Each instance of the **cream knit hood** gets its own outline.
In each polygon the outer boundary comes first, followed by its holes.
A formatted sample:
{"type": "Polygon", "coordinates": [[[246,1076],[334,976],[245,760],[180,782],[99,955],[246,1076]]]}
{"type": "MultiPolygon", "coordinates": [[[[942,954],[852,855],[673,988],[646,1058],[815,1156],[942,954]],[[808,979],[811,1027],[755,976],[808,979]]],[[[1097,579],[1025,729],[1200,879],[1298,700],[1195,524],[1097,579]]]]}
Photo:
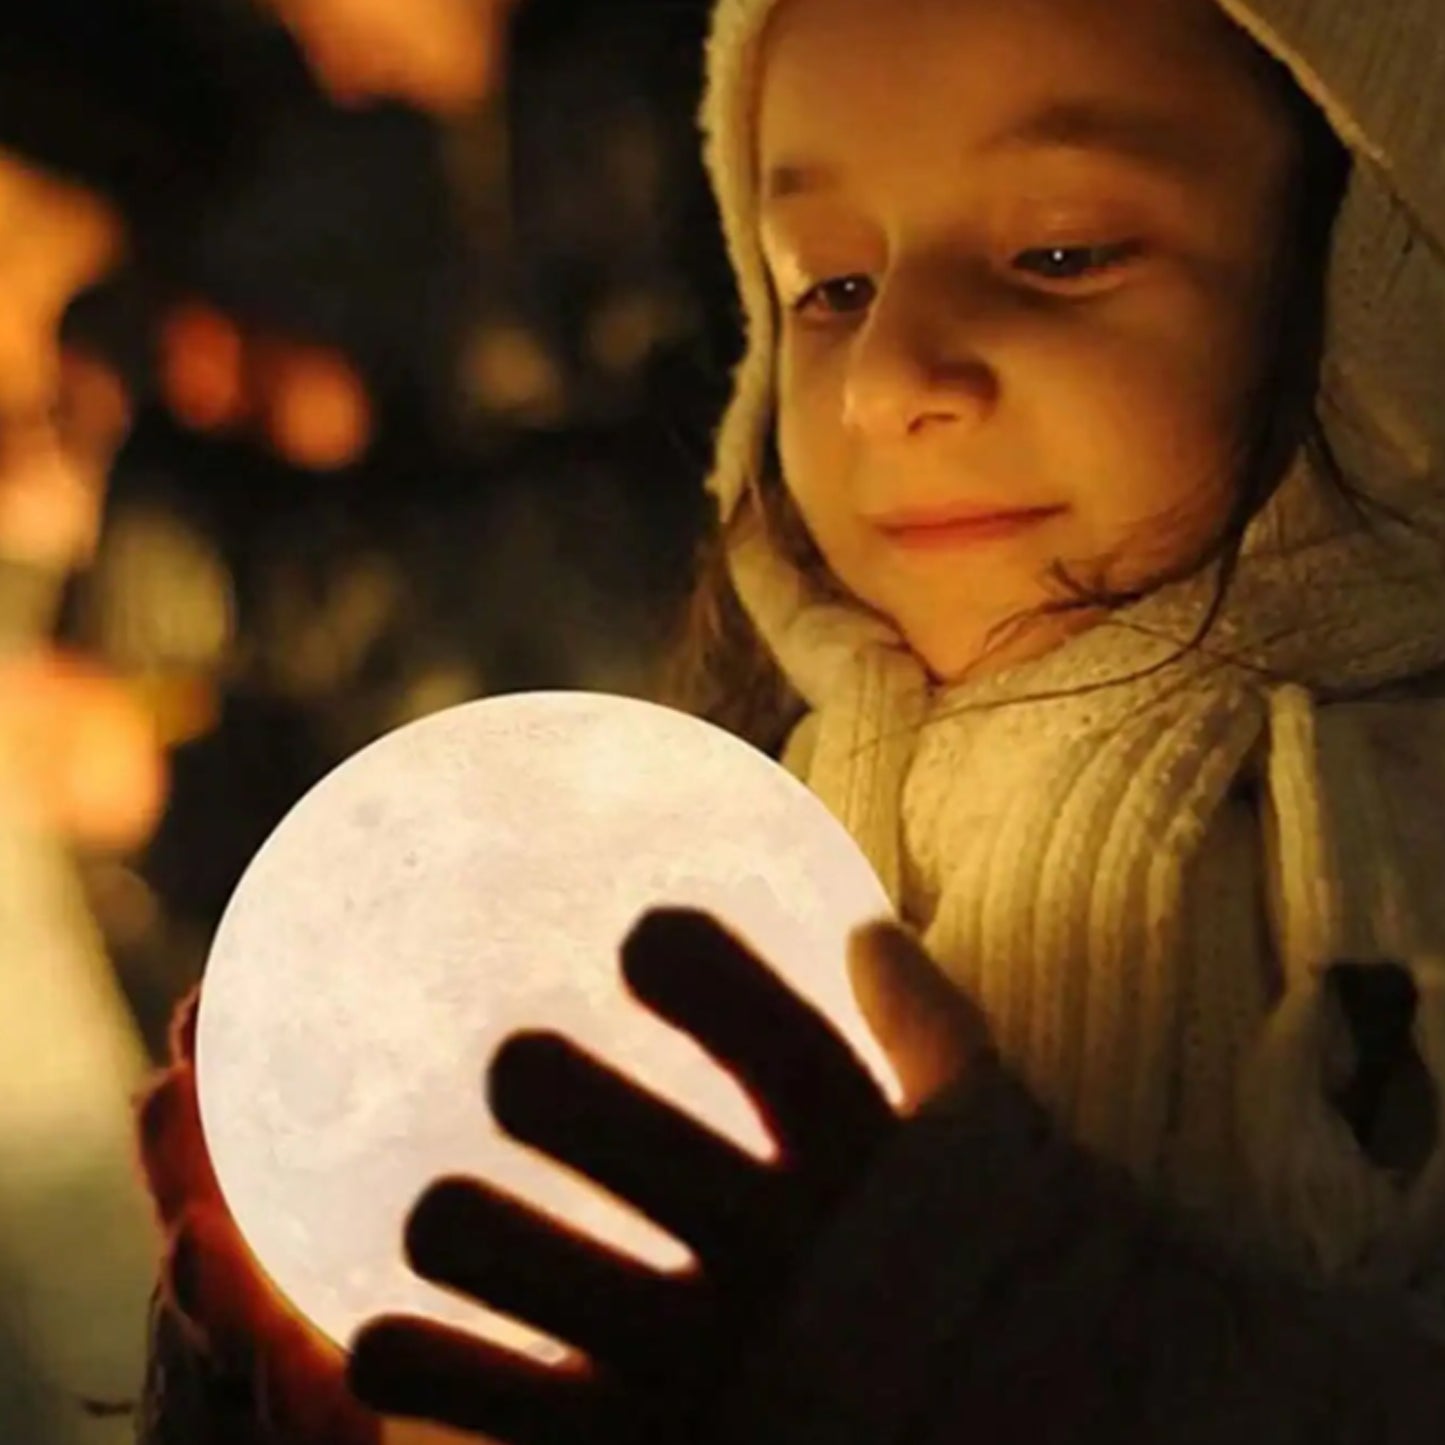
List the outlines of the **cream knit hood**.
{"type": "MultiPolygon", "coordinates": [[[[1401,846],[1351,710],[1321,700],[1364,693],[1445,665],[1445,566],[1433,537],[1388,525],[1372,536],[1331,504],[1302,457],[1248,535],[1240,574],[1206,649],[1175,660],[1212,593],[1207,579],[1169,587],[1032,663],[965,686],[936,690],[896,632],[867,612],[823,599],[755,527],[729,556],[739,597],[810,711],[788,759],[850,828],[939,963],[987,1009],[1006,1057],[1072,1132],[1167,1194],[1286,1252],[1310,1269],[1400,1283],[1445,1260],[1445,1148],[1403,1184],[1367,1159],[1327,1097],[1351,1067],[1326,971],[1341,958],[1406,960],[1418,991],[1413,1042],[1445,1099],[1445,974],[1429,952],[1443,940],[1420,916],[1395,864],[1401,846]],[[1267,945],[1258,923],[1261,870],[1272,923],[1267,945]],[[1258,805],[1241,814],[1240,790],[1254,786],[1258,805]]],[[[1326,431],[1350,478],[1445,537],[1445,37],[1445,0],[1218,0],[1231,16],[1295,75],[1355,154],[1354,173],[1336,227],[1329,282],[1326,431]]],[[[753,130],[763,29],[778,0],[721,0],[715,9],[703,119],[708,159],[746,317],[748,345],[720,433],[711,490],[725,522],[749,506],[773,411],[774,308],[758,242],[753,130]]]]}

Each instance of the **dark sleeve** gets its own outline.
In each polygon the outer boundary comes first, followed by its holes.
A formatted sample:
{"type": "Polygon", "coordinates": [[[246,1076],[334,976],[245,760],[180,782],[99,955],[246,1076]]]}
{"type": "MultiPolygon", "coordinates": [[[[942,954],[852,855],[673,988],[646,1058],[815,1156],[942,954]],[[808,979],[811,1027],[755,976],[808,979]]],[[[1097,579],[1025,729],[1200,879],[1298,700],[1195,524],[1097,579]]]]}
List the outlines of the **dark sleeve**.
{"type": "Polygon", "coordinates": [[[1001,1079],[963,1100],[946,1101],[910,1123],[820,1244],[766,1352],[753,1364],[724,1419],[722,1445],[788,1445],[815,1440],[834,1445],[1048,1445],[1097,1440],[1122,1445],[1435,1445],[1445,1439],[1445,1349],[1413,1328],[1402,1301],[1318,1291],[1227,1257],[1144,1203],[1126,1179],[1058,1139],[1023,1093],[1001,1079]]]}

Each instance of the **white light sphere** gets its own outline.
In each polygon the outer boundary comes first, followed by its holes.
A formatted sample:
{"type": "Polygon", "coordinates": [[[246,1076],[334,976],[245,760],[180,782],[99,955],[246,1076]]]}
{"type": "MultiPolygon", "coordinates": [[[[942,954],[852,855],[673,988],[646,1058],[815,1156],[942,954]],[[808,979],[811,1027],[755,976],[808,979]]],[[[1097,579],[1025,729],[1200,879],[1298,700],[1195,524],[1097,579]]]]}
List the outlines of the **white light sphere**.
{"type": "Polygon", "coordinates": [[[547,1358],[557,1347],[531,1331],[417,1279],[402,1258],[403,1223],[422,1191],[442,1174],[481,1177],[663,1269],[685,1264],[686,1251],[644,1219],[498,1132],[485,1103],[484,1073],[500,1042],[520,1029],[557,1029],[759,1155],[770,1152],[765,1133],[743,1092],[688,1038],[662,1024],[624,991],[618,948],[641,914],[659,905],[700,907],[718,916],[842,1030],[894,1100],[898,1086],[852,1000],[845,969],[846,938],[857,925],[892,913],[885,891],[857,846],[818,800],[773,761],[720,729],[668,708],[610,695],[553,692],[500,697],[454,708],[401,728],[344,762],[296,805],[255,857],[229,904],[210,953],[197,1023],[198,1089],[204,1132],[221,1189],[245,1241],[292,1307],[341,1345],[377,1313],[420,1313],[547,1358]]]}

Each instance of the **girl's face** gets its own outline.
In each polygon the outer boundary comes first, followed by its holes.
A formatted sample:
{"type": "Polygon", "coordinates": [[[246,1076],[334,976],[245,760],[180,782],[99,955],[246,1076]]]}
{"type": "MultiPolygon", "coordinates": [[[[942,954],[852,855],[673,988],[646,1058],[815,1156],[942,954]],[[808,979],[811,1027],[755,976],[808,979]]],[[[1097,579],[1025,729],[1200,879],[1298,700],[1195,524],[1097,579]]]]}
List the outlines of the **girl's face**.
{"type": "MultiPolygon", "coordinates": [[[[763,244],[781,316],[778,440],[786,483],[830,569],[860,599],[892,619],[938,678],[954,678],[980,661],[990,630],[1061,594],[1047,575],[1056,561],[1086,583],[1125,587],[1187,560],[1214,539],[1229,510],[1246,392],[1256,379],[1270,264],[1284,234],[1295,137],[1246,42],[1207,0],[783,0],[767,39],[760,121],[763,244]]],[[[1037,619],[987,655],[988,667],[1038,654],[1087,621],[1066,613],[1037,619]]]]}

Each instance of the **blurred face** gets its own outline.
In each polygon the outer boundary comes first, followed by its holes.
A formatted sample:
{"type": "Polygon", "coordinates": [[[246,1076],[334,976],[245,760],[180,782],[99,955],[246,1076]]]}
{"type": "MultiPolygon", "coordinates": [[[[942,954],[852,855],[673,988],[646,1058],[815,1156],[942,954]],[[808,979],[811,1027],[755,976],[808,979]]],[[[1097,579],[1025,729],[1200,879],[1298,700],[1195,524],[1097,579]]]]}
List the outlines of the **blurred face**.
{"type": "Polygon", "coordinates": [[[119,259],[122,230],[117,216],[96,196],[31,168],[13,155],[0,150],[0,555],[63,571],[84,555],[93,540],[100,514],[102,485],[113,453],[126,429],[128,407],[117,380],[97,363],[61,351],[59,326],[75,296],[103,278],[119,259]]]}
{"type": "Polygon", "coordinates": [[[1056,562],[1087,583],[1124,587],[1191,558],[1216,535],[1230,507],[1243,400],[1256,375],[1269,265],[1282,237],[1294,145],[1287,117],[1251,62],[1248,43],[1203,0],[784,0],[767,37],[759,136],[763,198],[762,241],[780,313],[778,441],[786,484],[833,573],[857,597],[893,620],[940,679],[1042,653],[1089,619],[1079,615],[1039,618],[986,650],[990,632],[1061,594],[1048,575],[1056,562]]]}

